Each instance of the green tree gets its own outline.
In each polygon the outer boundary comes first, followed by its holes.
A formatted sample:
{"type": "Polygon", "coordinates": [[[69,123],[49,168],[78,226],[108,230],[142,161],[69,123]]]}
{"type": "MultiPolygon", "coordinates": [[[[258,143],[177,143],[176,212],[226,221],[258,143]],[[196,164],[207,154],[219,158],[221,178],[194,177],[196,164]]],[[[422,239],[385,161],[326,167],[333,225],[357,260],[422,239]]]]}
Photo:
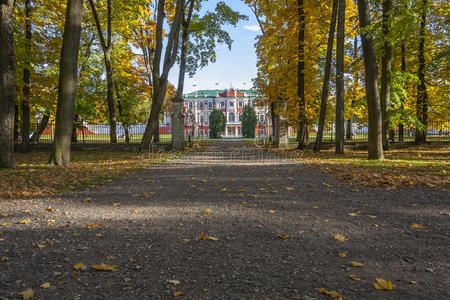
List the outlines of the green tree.
{"type": "Polygon", "coordinates": [[[245,105],[243,112],[242,121],[242,127],[243,137],[246,138],[253,138],[255,137],[255,133],[257,121],[257,118],[255,110],[249,105],[245,105]]]}
{"type": "Polygon", "coordinates": [[[210,132],[209,136],[214,139],[219,138],[225,129],[226,124],[226,120],[225,116],[221,110],[219,109],[214,109],[211,113],[209,117],[210,132]]]}

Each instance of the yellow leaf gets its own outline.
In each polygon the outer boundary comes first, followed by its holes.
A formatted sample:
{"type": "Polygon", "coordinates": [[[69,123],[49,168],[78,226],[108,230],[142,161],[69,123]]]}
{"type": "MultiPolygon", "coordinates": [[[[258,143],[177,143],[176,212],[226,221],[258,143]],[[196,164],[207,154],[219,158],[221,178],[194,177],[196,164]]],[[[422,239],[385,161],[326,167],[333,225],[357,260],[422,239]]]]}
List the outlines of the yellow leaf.
{"type": "Polygon", "coordinates": [[[133,210],[133,212],[131,213],[135,214],[139,214],[139,210],[133,210]]]}
{"type": "Polygon", "coordinates": [[[304,230],[298,230],[298,234],[303,234],[304,232],[304,230]]]}
{"type": "Polygon", "coordinates": [[[362,267],[365,265],[359,262],[351,261],[350,264],[354,267],[362,267]]]}
{"type": "Polygon", "coordinates": [[[338,293],[334,291],[328,291],[323,288],[319,288],[318,291],[319,293],[328,295],[330,297],[336,299],[340,299],[338,300],[342,299],[342,296],[338,293]]]}
{"type": "Polygon", "coordinates": [[[216,241],[219,239],[217,238],[212,236],[208,236],[208,240],[212,241],[216,241]]]}
{"type": "Polygon", "coordinates": [[[270,215],[271,214],[275,214],[275,211],[273,210],[269,210],[270,215]]]}
{"type": "Polygon", "coordinates": [[[323,222],[326,223],[330,222],[330,219],[323,219],[323,222]]]}
{"type": "Polygon", "coordinates": [[[100,233],[98,233],[97,232],[96,237],[101,237],[103,235],[100,233]]]}
{"type": "Polygon", "coordinates": [[[295,187],[286,187],[285,189],[288,191],[294,191],[295,189],[295,187]]]}
{"type": "Polygon", "coordinates": [[[361,281],[362,279],[362,278],[356,275],[352,274],[348,276],[350,277],[350,278],[356,281],[361,281]]]}
{"type": "Polygon", "coordinates": [[[72,272],[71,277],[74,278],[78,277],[78,273],[73,273],[72,272]]]}
{"type": "Polygon", "coordinates": [[[226,192],[227,190],[227,188],[223,188],[222,187],[221,192],[226,192]]]}
{"type": "Polygon", "coordinates": [[[116,206],[120,205],[120,203],[113,203],[112,206],[116,206]]]}
{"type": "Polygon", "coordinates": [[[245,201],[243,201],[242,204],[245,205],[248,203],[245,201]]]}
{"type": "Polygon", "coordinates": [[[27,219],[20,221],[19,224],[27,224],[31,222],[31,221],[28,217],[27,219]]]}
{"type": "Polygon", "coordinates": [[[414,222],[411,226],[412,228],[419,229],[426,229],[426,227],[415,223],[414,222]]]}
{"type": "Polygon", "coordinates": [[[378,217],[374,215],[368,215],[366,216],[372,219],[376,219],[378,217]]]}
{"type": "Polygon", "coordinates": [[[327,187],[331,187],[331,185],[325,182],[322,182],[322,186],[323,185],[327,187]]]}
{"type": "Polygon", "coordinates": [[[28,299],[29,299],[34,296],[34,293],[32,289],[28,289],[28,290],[23,291],[19,293],[18,294],[19,297],[23,297],[21,298],[25,300],[28,299]]]}
{"type": "Polygon", "coordinates": [[[381,278],[376,278],[376,282],[373,282],[374,287],[378,290],[392,290],[394,289],[391,281],[387,281],[381,278]]]}
{"type": "Polygon", "coordinates": [[[124,277],[123,282],[127,283],[132,281],[132,279],[130,278],[125,278],[124,277]]]}
{"type": "Polygon", "coordinates": [[[169,280],[168,283],[171,284],[177,285],[181,283],[180,282],[179,280],[169,280]]]}
{"type": "Polygon", "coordinates": [[[280,232],[277,236],[282,239],[287,239],[290,237],[287,235],[285,235],[281,233],[280,232]]]}
{"type": "Polygon", "coordinates": [[[243,193],[247,191],[244,189],[240,189],[236,192],[243,193]]]}
{"type": "Polygon", "coordinates": [[[314,204],[313,209],[319,209],[319,206],[315,205],[314,204]]]}
{"type": "Polygon", "coordinates": [[[103,224],[89,224],[91,225],[87,225],[87,229],[92,229],[100,226],[103,224]]]}
{"type": "Polygon", "coordinates": [[[42,284],[41,283],[40,287],[45,289],[50,287],[50,283],[48,282],[46,282],[42,284]]]}
{"type": "Polygon", "coordinates": [[[117,267],[116,265],[113,266],[102,263],[100,264],[95,264],[90,267],[94,268],[95,270],[104,271],[115,271],[117,267]]]}
{"type": "Polygon", "coordinates": [[[414,281],[410,281],[409,283],[412,284],[416,284],[418,282],[414,281]]]}
{"type": "Polygon", "coordinates": [[[184,242],[189,242],[191,240],[187,239],[183,239],[184,242]]]}
{"type": "Polygon", "coordinates": [[[339,234],[335,234],[334,237],[334,239],[338,241],[343,242],[345,241],[345,237],[343,235],[339,234]]]}
{"type": "Polygon", "coordinates": [[[209,209],[204,209],[203,212],[203,214],[208,214],[208,216],[211,212],[211,210],[209,209]]]}
{"type": "Polygon", "coordinates": [[[81,270],[79,269],[85,268],[85,267],[84,263],[78,263],[74,265],[74,269],[77,270],[81,270]]]}
{"type": "Polygon", "coordinates": [[[345,258],[346,257],[346,253],[339,253],[338,256],[342,258],[345,258]]]}
{"type": "Polygon", "coordinates": [[[358,214],[356,213],[349,213],[348,216],[358,216],[358,214]]]}
{"type": "Polygon", "coordinates": [[[217,241],[218,239],[212,236],[204,235],[206,234],[200,234],[199,238],[200,240],[204,240],[217,241]]]}
{"type": "Polygon", "coordinates": [[[173,294],[174,298],[175,297],[179,296],[184,295],[184,292],[180,291],[174,291],[173,294]]]}
{"type": "Polygon", "coordinates": [[[203,192],[205,192],[205,189],[203,188],[198,188],[198,191],[203,192]]]}
{"type": "Polygon", "coordinates": [[[1,225],[0,223],[1,226],[6,227],[10,225],[9,223],[2,223],[1,225]]]}

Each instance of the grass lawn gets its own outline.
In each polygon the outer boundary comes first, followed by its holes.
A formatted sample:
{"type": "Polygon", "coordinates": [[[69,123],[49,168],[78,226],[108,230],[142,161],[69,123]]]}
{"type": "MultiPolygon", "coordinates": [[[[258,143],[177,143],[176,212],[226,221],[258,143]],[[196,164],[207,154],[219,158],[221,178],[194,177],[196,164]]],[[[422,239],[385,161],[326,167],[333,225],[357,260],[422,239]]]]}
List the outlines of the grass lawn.
{"type": "Polygon", "coordinates": [[[0,169],[0,198],[23,197],[28,197],[50,195],[63,192],[91,187],[120,176],[125,176],[136,170],[140,169],[151,164],[159,163],[180,154],[166,153],[157,153],[140,156],[132,152],[76,151],[71,151],[71,163],[68,168],[51,166],[47,164],[49,157],[49,152],[15,153],[15,167],[11,169],[0,169]]]}
{"type": "Polygon", "coordinates": [[[450,188],[450,145],[443,143],[435,143],[427,145],[415,145],[413,144],[396,148],[395,143],[391,151],[385,151],[385,160],[367,160],[367,150],[353,150],[347,147],[345,155],[341,156],[334,155],[334,149],[324,150],[319,153],[309,150],[302,151],[294,150],[272,150],[278,153],[295,159],[304,164],[343,180],[347,183],[373,187],[384,187],[389,189],[393,189],[405,187],[422,186],[441,188],[450,188]]]}

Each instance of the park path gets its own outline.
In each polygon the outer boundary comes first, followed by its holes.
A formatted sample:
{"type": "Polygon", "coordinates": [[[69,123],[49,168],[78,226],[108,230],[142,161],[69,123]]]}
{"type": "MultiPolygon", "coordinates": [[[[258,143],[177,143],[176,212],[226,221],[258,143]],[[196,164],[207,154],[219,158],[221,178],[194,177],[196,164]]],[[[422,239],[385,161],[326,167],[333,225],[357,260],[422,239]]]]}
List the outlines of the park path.
{"type": "Polygon", "coordinates": [[[118,179],[96,188],[55,197],[0,203],[0,212],[11,215],[0,220],[12,224],[1,228],[0,260],[0,299],[12,299],[17,292],[32,288],[37,299],[172,299],[175,292],[182,292],[181,299],[328,299],[326,295],[318,294],[318,288],[337,291],[346,299],[449,299],[449,211],[448,192],[425,188],[387,191],[360,187],[349,187],[339,181],[289,160],[282,159],[238,141],[219,141],[206,149],[190,153],[184,157],[145,169],[130,177],[118,179]],[[371,285],[377,276],[391,281],[396,286],[394,291],[378,291],[371,285]],[[117,266],[115,271],[95,271],[90,265],[102,263],[117,266]],[[76,263],[84,263],[87,269],[74,270],[76,263]],[[343,243],[334,239],[335,233],[345,236],[343,243]],[[426,229],[411,228],[412,222],[424,225],[426,229]],[[50,289],[38,288],[43,282],[50,282],[50,289]],[[351,261],[361,262],[364,267],[352,267],[351,261]],[[26,218],[31,218],[30,224],[16,224],[26,218]],[[353,280],[348,275],[357,275],[361,280],[353,280]]]}

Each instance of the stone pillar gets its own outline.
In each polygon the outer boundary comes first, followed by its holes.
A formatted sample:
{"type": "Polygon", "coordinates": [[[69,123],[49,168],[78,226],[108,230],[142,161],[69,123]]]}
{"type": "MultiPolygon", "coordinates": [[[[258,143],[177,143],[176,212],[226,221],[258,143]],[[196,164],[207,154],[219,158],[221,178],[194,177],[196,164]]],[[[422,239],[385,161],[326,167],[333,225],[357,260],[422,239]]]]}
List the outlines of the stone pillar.
{"type": "Polygon", "coordinates": [[[282,116],[277,117],[279,118],[278,126],[277,127],[279,131],[278,134],[278,147],[281,148],[288,148],[289,144],[289,126],[287,117],[282,116]]]}
{"type": "Polygon", "coordinates": [[[173,102],[172,104],[173,108],[172,121],[172,149],[175,151],[183,151],[185,148],[185,135],[184,116],[182,113],[182,102],[173,102]]]}

